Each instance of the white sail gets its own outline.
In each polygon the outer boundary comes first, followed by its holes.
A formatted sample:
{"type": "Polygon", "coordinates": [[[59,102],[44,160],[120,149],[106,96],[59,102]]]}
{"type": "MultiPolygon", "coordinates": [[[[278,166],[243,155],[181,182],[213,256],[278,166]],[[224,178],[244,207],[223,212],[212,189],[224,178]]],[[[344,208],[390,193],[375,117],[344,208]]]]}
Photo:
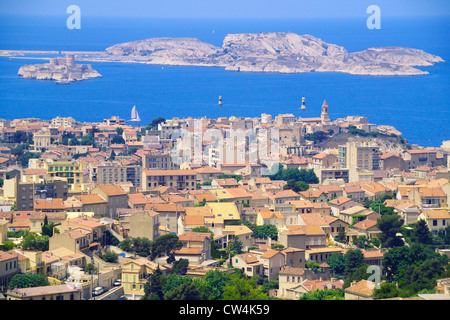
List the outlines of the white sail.
{"type": "Polygon", "coordinates": [[[131,113],[131,121],[140,121],[139,115],[136,109],[136,106],[133,106],[131,113]]]}

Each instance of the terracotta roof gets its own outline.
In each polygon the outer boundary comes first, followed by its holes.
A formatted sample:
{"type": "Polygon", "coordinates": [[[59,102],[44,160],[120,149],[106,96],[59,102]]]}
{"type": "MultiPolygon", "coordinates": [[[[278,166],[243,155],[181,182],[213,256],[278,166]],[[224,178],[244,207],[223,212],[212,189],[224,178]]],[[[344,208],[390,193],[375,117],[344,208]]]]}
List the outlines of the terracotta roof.
{"type": "Polygon", "coordinates": [[[338,197],[330,201],[329,203],[335,205],[341,205],[353,200],[354,199],[349,198],[345,196],[342,196],[338,197]]]}
{"type": "Polygon", "coordinates": [[[86,205],[90,204],[107,203],[107,201],[97,194],[90,194],[86,195],[75,195],[75,199],[76,198],[81,201],[82,204],[86,204],[86,205]]]}
{"type": "Polygon", "coordinates": [[[35,211],[36,210],[52,210],[50,209],[59,210],[63,210],[67,209],[64,203],[62,198],[55,198],[51,199],[35,199],[34,204],[35,211]]]}
{"type": "Polygon", "coordinates": [[[243,253],[245,254],[240,254],[236,256],[240,258],[246,263],[249,264],[258,263],[259,261],[255,255],[251,253],[243,253]]]}
{"type": "Polygon", "coordinates": [[[450,212],[444,209],[434,209],[432,210],[425,210],[424,213],[427,219],[450,219],[450,212]]]}
{"type": "Polygon", "coordinates": [[[276,255],[277,254],[281,252],[279,251],[270,249],[268,250],[261,255],[260,258],[265,259],[269,259],[276,255]]]}
{"type": "Polygon", "coordinates": [[[315,225],[322,226],[327,225],[326,221],[323,219],[319,213],[308,213],[306,214],[299,214],[299,216],[303,221],[306,225],[315,225]]]}
{"type": "Polygon", "coordinates": [[[47,295],[52,295],[66,293],[77,292],[80,290],[70,286],[69,284],[63,284],[61,285],[56,285],[44,286],[25,288],[17,288],[13,290],[15,292],[24,296],[25,297],[29,297],[47,295]]]}
{"type": "Polygon", "coordinates": [[[203,242],[207,239],[211,237],[211,234],[209,233],[191,232],[187,232],[178,236],[180,241],[199,241],[203,242]]]}
{"type": "Polygon", "coordinates": [[[157,212],[176,212],[176,211],[180,212],[184,211],[184,208],[182,204],[168,203],[148,203],[150,204],[146,204],[145,209],[149,209],[153,210],[157,212]]]}
{"type": "Polygon", "coordinates": [[[103,191],[106,195],[111,196],[125,195],[128,194],[124,191],[118,186],[114,184],[101,184],[97,186],[99,187],[98,188],[103,191]]]}
{"type": "Polygon", "coordinates": [[[128,201],[133,204],[136,205],[141,204],[145,204],[149,203],[149,201],[145,196],[143,193],[129,193],[128,196],[128,201]]]}
{"type": "Polygon", "coordinates": [[[288,190],[282,190],[271,194],[275,198],[284,198],[295,197],[299,197],[299,194],[290,189],[286,189],[288,190]]]}
{"type": "Polygon", "coordinates": [[[367,220],[363,220],[353,225],[353,228],[357,229],[366,230],[367,230],[377,225],[377,221],[366,219],[367,220]]]}
{"type": "Polygon", "coordinates": [[[312,208],[312,202],[309,200],[293,200],[286,203],[295,205],[296,209],[308,208],[312,208]]]}
{"type": "Polygon", "coordinates": [[[374,288],[374,283],[370,282],[366,280],[361,280],[355,284],[345,289],[345,292],[365,297],[370,297],[373,295],[374,289],[370,289],[370,288],[374,288]]]}

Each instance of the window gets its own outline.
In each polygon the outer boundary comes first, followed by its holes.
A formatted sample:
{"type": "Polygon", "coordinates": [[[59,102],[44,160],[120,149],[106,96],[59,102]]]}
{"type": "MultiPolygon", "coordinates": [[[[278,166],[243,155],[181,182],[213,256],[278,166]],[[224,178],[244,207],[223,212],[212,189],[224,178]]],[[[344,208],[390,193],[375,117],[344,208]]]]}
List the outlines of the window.
{"type": "Polygon", "coordinates": [[[433,220],[433,226],[437,226],[437,220],[433,220]]]}

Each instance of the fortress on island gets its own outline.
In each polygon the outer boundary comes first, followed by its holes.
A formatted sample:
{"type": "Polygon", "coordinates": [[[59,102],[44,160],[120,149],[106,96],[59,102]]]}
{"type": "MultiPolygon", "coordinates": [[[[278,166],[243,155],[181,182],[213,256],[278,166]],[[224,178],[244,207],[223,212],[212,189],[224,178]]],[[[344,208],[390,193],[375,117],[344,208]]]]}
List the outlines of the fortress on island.
{"type": "Polygon", "coordinates": [[[59,83],[68,83],[88,79],[100,77],[102,76],[97,71],[93,69],[91,64],[75,64],[74,54],[66,53],[65,57],[60,57],[50,58],[49,63],[42,64],[26,65],[22,66],[19,70],[18,75],[23,78],[27,79],[48,80],[53,80],[59,83]]]}

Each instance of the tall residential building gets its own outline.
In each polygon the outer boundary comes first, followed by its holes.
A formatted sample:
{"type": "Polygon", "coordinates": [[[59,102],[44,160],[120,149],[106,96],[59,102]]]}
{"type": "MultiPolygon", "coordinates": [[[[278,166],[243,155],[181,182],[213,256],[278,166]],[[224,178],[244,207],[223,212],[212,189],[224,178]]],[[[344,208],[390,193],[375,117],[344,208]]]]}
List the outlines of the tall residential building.
{"type": "Polygon", "coordinates": [[[129,182],[133,183],[133,186],[137,187],[141,186],[141,165],[122,165],[117,162],[106,162],[104,163],[90,166],[89,171],[89,176],[92,182],[100,184],[107,184],[129,182]]]}
{"type": "Polygon", "coordinates": [[[75,124],[76,122],[74,118],[70,117],[59,117],[59,116],[51,120],[52,125],[57,126],[55,127],[72,128],[75,124]]]}
{"type": "Polygon", "coordinates": [[[339,152],[338,159],[339,167],[344,168],[362,170],[379,170],[380,157],[381,153],[377,146],[369,145],[365,143],[351,142],[347,142],[346,145],[339,146],[339,152]]]}
{"type": "Polygon", "coordinates": [[[83,171],[82,164],[71,159],[48,159],[44,164],[44,168],[47,173],[47,175],[50,179],[55,177],[66,178],[67,180],[69,191],[77,191],[81,190],[83,182],[83,171]]]}
{"type": "Polygon", "coordinates": [[[144,190],[151,190],[159,186],[164,186],[173,187],[180,190],[186,189],[187,190],[196,190],[196,171],[192,170],[151,170],[147,169],[143,170],[142,177],[142,186],[144,190]]]}

